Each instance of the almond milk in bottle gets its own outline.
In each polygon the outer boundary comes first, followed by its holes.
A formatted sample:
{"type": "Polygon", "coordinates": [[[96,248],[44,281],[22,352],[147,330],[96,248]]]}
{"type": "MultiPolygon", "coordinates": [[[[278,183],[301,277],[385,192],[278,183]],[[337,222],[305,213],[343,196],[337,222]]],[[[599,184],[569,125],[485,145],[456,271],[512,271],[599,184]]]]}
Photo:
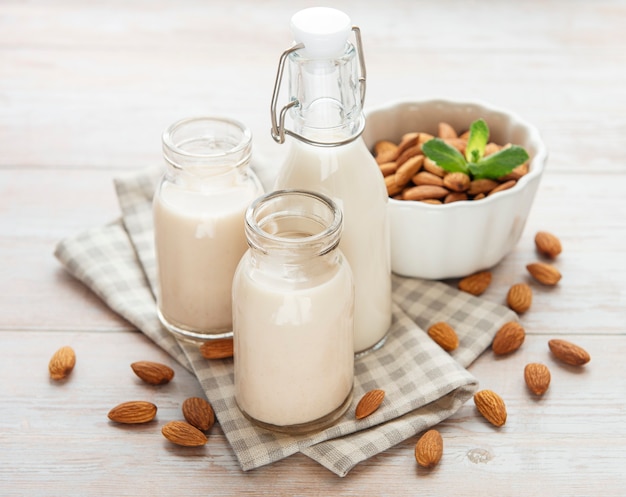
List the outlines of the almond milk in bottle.
{"type": "Polygon", "coordinates": [[[338,247],[342,229],[342,211],[327,197],[309,191],[279,190],[256,199],[246,213],[246,234],[249,246],[236,271],[233,284],[234,366],[236,401],[243,413],[256,424],[272,430],[294,434],[320,430],[334,423],[351,404],[354,372],[353,318],[354,300],[353,281],[349,266],[338,247]]]}
{"type": "Polygon", "coordinates": [[[352,269],[355,285],[354,351],[359,354],[382,346],[391,322],[391,279],[387,206],[388,198],[383,178],[375,161],[361,137],[366,122],[362,110],[365,88],[365,70],[358,27],[352,27],[347,15],[335,9],[316,7],[299,11],[290,22],[296,44],[281,56],[272,102],[272,137],[281,144],[288,135],[290,148],[276,180],[275,188],[301,188],[316,191],[331,197],[342,209],[344,217],[344,229],[340,247],[352,269]],[[289,88],[289,102],[277,115],[277,105],[284,68],[288,70],[289,88]],[[356,46],[347,41],[352,31],[355,35],[356,46]]]}
{"type": "Polygon", "coordinates": [[[187,341],[196,342],[232,336],[232,278],[241,257],[248,248],[243,226],[246,208],[263,191],[260,183],[248,166],[251,155],[251,133],[244,125],[232,119],[211,116],[185,119],[170,126],[163,134],[163,148],[166,170],[154,196],[153,207],[158,280],[157,305],[158,316],[165,328],[178,337],[187,341]]]}

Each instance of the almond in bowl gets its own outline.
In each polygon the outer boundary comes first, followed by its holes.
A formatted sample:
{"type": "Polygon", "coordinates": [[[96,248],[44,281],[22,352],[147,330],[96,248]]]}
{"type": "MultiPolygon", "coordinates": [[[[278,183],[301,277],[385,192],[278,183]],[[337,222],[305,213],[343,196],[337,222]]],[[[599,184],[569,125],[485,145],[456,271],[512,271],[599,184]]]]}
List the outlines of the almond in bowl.
{"type": "MultiPolygon", "coordinates": [[[[513,113],[480,103],[445,100],[396,101],[368,111],[363,138],[378,161],[385,161],[385,171],[391,171],[403,155],[413,157],[428,140],[439,136],[463,153],[465,145],[463,135],[476,120],[483,120],[488,124],[491,147],[505,147],[509,144],[522,147],[529,157],[526,163],[497,181],[483,178],[477,181],[444,170],[427,157],[413,161],[411,181],[391,195],[388,204],[391,239],[391,262],[393,272],[405,276],[432,279],[460,278],[493,267],[514,248],[521,236],[547,160],[547,150],[536,128],[513,113]],[[387,156],[377,157],[385,146],[387,156]],[[414,171],[416,162],[421,162],[420,167],[414,171]],[[399,148],[393,152],[393,143],[399,148]]],[[[388,174],[385,178],[388,187],[391,181],[388,174]]],[[[402,164],[392,173],[398,174],[402,164]]],[[[404,170],[401,179],[408,174],[404,170]]]]}

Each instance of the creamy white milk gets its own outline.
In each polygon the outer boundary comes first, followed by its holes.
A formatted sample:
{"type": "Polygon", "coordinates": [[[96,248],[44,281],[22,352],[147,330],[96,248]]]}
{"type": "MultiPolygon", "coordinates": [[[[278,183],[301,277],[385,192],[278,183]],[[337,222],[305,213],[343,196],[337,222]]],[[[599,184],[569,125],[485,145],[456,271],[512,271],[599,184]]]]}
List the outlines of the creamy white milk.
{"type": "Polygon", "coordinates": [[[352,292],[352,280],[348,266],[343,264],[334,268],[312,286],[304,288],[287,284],[281,275],[247,270],[245,262],[250,255],[249,251],[244,257],[235,277],[234,294],[235,385],[237,402],[241,410],[254,419],[278,427],[309,423],[332,413],[350,401],[353,383],[352,299],[345,298],[352,292]]]}
{"type": "Polygon", "coordinates": [[[232,308],[231,301],[232,279],[238,263],[247,248],[244,226],[244,216],[247,206],[261,192],[248,184],[234,184],[207,191],[185,189],[173,183],[163,183],[154,200],[154,219],[159,281],[158,303],[160,312],[167,322],[179,328],[201,334],[214,334],[232,331],[232,308]]]}
{"type": "Polygon", "coordinates": [[[344,228],[340,246],[351,267],[355,285],[355,353],[372,348],[383,339],[391,325],[391,275],[389,253],[389,228],[387,220],[387,193],[378,168],[362,140],[358,138],[346,145],[335,147],[323,147],[307,145],[298,140],[292,141],[289,153],[276,181],[276,188],[304,188],[328,195],[340,206],[344,215],[344,228]]]}

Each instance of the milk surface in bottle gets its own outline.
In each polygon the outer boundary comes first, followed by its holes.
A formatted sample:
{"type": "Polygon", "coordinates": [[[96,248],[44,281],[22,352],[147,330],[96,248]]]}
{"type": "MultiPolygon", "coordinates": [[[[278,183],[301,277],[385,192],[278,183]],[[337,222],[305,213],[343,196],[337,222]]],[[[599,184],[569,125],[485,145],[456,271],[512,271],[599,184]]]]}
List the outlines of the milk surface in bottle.
{"type": "Polygon", "coordinates": [[[352,27],[348,16],[336,9],[316,7],[300,11],[292,17],[291,26],[296,44],[282,55],[272,103],[273,138],[281,144],[288,134],[290,148],[276,181],[275,188],[301,188],[319,192],[329,196],[340,206],[344,215],[344,230],[340,246],[352,269],[355,285],[355,328],[354,347],[357,354],[382,346],[391,322],[391,279],[387,209],[388,198],[383,178],[375,161],[361,137],[365,122],[362,110],[365,87],[365,72],[358,28],[352,27]],[[276,104],[285,63],[289,73],[289,101],[277,119],[276,104]],[[357,48],[347,40],[352,30],[356,34],[357,48]],[[284,122],[288,114],[293,129],[288,129],[284,122]]]}

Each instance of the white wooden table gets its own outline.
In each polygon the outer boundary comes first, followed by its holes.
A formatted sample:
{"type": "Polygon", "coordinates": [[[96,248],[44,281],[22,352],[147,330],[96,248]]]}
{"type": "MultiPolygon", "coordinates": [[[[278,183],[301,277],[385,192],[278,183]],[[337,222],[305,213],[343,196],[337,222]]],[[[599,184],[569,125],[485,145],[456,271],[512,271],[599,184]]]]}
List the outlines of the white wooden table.
{"type": "Polygon", "coordinates": [[[139,358],[174,363],[149,340],[105,307],[89,290],[66,274],[51,254],[57,241],[114,219],[119,215],[111,178],[161,161],[160,134],[169,123],[192,114],[223,113],[247,122],[255,135],[255,155],[279,164],[285,150],[271,140],[269,106],[278,57],[289,44],[289,16],[313,2],[245,1],[33,1],[1,0],[0,5],[0,490],[1,496],[140,495],[434,495],[617,496],[626,494],[626,262],[626,167],[624,163],[626,113],[626,1],[392,1],[385,2],[335,1],[362,28],[368,72],[367,107],[404,97],[439,97],[480,100],[517,111],[541,130],[550,150],[549,164],[523,236],[516,250],[494,269],[494,282],[484,297],[501,303],[509,286],[524,277],[526,264],[536,259],[532,238],[539,229],[559,235],[565,248],[557,263],[564,276],[557,288],[536,288],[532,309],[521,318],[528,335],[521,350],[500,360],[487,350],[470,368],[482,386],[499,392],[507,402],[510,419],[497,431],[479,417],[471,401],[439,427],[445,442],[444,458],[433,471],[418,468],[412,455],[417,436],[360,465],[343,480],[301,455],[243,474],[218,425],[204,448],[188,449],[173,446],[160,435],[158,423],[127,429],[109,424],[106,414],[113,405],[133,397],[153,399],[163,420],[177,418],[182,400],[202,392],[195,378],[174,364],[177,380],[162,388],[145,389],[128,365],[139,358]],[[547,339],[563,337],[586,347],[593,360],[581,370],[556,364],[548,352],[547,339]],[[542,399],[531,398],[523,384],[522,371],[526,362],[544,361],[552,370],[552,387],[542,399]],[[47,363],[53,351],[71,343],[79,358],[69,381],[58,385],[48,380],[47,363]]]}

